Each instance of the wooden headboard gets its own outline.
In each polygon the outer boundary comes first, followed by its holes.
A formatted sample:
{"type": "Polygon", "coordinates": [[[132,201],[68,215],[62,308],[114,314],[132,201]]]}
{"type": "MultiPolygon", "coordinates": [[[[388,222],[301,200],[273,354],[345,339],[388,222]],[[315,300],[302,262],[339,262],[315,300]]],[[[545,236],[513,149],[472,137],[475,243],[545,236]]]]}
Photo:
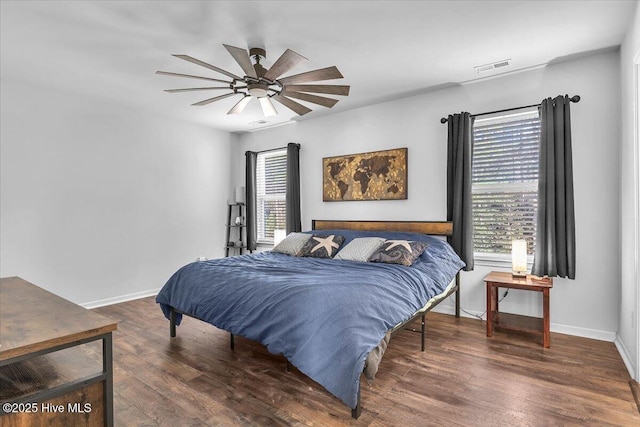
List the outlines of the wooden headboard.
{"type": "Polygon", "coordinates": [[[348,221],[344,220],[312,220],[312,229],[316,230],[337,229],[345,229],[371,231],[391,231],[410,232],[442,236],[451,236],[453,231],[453,222],[443,221],[372,221],[352,220],[348,221]]]}

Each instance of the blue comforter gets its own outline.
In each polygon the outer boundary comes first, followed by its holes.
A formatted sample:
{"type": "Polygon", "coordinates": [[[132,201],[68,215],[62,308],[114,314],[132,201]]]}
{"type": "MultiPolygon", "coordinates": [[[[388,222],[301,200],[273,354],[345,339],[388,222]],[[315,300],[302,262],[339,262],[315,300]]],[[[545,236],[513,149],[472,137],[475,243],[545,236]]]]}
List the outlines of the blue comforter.
{"type": "MultiPolygon", "coordinates": [[[[296,367],[352,408],[356,406],[360,377],[368,353],[379,344],[386,332],[398,323],[407,319],[435,295],[441,293],[464,264],[444,241],[432,237],[410,233],[384,233],[383,237],[427,241],[428,247],[417,263],[410,267],[389,264],[369,263],[300,257],[268,252],[191,263],[178,270],[168,281],[156,298],[167,318],[171,307],[205,321],[227,331],[263,343],[273,354],[282,354],[296,367]]],[[[341,234],[350,240],[356,236],[381,235],[376,233],[336,230],[316,232],[320,234],[341,234]]]]}

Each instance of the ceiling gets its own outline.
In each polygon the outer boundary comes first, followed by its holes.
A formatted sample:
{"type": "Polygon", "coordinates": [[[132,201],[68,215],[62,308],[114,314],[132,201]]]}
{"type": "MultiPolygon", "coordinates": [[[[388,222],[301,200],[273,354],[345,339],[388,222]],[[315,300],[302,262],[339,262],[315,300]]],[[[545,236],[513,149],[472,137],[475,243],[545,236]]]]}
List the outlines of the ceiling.
{"type": "Polygon", "coordinates": [[[56,90],[75,91],[232,132],[243,132],[373,104],[445,86],[543,65],[569,56],[616,46],[621,43],[636,6],[637,0],[573,1],[331,1],[82,1],[4,1],[0,2],[0,77],[3,82],[13,79],[56,90]],[[221,78],[214,72],[171,56],[175,54],[186,54],[237,74],[243,73],[222,44],[240,47],[264,47],[268,56],[262,63],[267,68],[288,48],[308,58],[308,62],[290,71],[289,75],[334,65],[343,73],[344,79],[322,83],[351,85],[351,93],[331,109],[309,104],[314,111],[301,118],[280,104],[275,103],[280,115],[264,119],[257,102],[251,102],[242,115],[225,114],[238,101],[232,97],[200,108],[189,104],[211,97],[211,92],[168,94],[163,89],[200,86],[196,80],[153,74],[158,70],[221,78]],[[511,58],[512,66],[480,74],[472,67],[511,58]]]}

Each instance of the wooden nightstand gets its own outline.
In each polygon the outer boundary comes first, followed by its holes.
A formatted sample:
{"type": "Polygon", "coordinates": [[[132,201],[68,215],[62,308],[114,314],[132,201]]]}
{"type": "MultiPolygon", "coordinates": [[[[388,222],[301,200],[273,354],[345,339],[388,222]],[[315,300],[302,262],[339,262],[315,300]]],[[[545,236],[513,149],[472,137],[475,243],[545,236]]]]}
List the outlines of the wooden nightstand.
{"type": "Polygon", "coordinates": [[[487,337],[491,337],[493,332],[494,327],[498,329],[532,333],[543,334],[543,344],[545,348],[550,348],[550,325],[549,310],[550,290],[553,286],[553,280],[547,277],[541,278],[529,275],[525,277],[515,277],[509,272],[491,272],[483,279],[486,283],[487,307],[487,337]],[[498,290],[500,287],[542,292],[543,296],[543,317],[541,318],[504,313],[499,313],[498,300],[498,290]]]}

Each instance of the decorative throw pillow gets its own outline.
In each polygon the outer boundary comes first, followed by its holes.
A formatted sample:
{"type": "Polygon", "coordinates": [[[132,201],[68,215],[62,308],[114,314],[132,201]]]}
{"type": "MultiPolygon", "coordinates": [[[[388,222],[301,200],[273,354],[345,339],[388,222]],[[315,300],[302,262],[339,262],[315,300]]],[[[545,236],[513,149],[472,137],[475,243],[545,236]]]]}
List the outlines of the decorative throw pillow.
{"type": "Polygon", "coordinates": [[[274,252],[276,252],[294,256],[298,256],[303,247],[307,241],[311,238],[311,234],[299,233],[295,232],[291,233],[277,245],[273,249],[274,252]]]}
{"type": "Polygon", "coordinates": [[[335,259],[354,261],[363,262],[367,262],[372,255],[387,241],[383,238],[377,237],[364,237],[362,238],[355,238],[342,249],[338,253],[335,257],[335,259]]]}
{"type": "Polygon", "coordinates": [[[407,266],[411,266],[425,250],[428,244],[416,241],[400,240],[386,240],[384,244],[369,258],[369,262],[375,262],[395,264],[399,264],[407,266]]]}
{"type": "Polygon", "coordinates": [[[327,236],[314,234],[304,245],[299,255],[304,257],[333,258],[338,251],[340,246],[344,241],[344,237],[337,235],[329,235],[327,236]]]}

